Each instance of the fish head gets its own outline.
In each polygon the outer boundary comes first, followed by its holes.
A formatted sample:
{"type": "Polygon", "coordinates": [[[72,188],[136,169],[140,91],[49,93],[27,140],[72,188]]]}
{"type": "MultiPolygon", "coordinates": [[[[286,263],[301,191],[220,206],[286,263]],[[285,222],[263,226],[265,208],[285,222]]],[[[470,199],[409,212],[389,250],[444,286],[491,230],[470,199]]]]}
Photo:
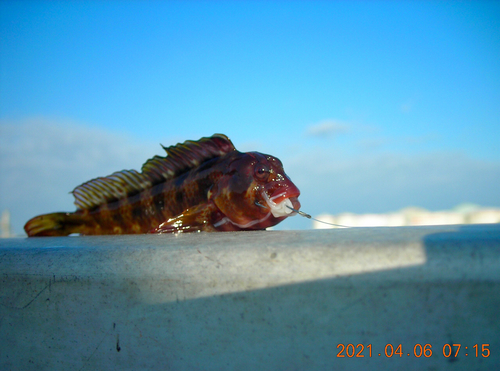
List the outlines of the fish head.
{"type": "Polygon", "coordinates": [[[285,173],[281,161],[275,157],[257,152],[249,152],[247,153],[237,153],[227,166],[225,173],[217,184],[217,194],[213,199],[215,204],[224,216],[215,226],[222,230],[232,230],[234,226],[238,229],[263,229],[277,224],[289,216],[297,214],[291,209],[300,210],[300,204],[298,200],[300,191],[285,173]]]}

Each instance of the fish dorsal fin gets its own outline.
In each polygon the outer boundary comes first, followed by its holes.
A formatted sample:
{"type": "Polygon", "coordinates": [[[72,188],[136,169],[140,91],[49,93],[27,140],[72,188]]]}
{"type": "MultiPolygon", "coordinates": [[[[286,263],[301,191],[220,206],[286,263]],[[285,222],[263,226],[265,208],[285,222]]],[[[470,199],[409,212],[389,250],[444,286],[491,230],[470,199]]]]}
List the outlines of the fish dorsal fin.
{"type": "Polygon", "coordinates": [[[72,192],[75,198],[75,204],[78,209],[92,209],[102,204],[120,199],[140,192],[157,184],[175,177],[198,166],[208,160],[236,150],[229,138],[222,134],[215,134],[211,137],[204,137],[197,141],[186,141],[170,147],[163,147],[167,153],[167,157],[155,156],[144,163],[141,174],[135,170],[123,170],[104,177],[95,178],[77,187],[72,192]]]}
{"type": "Polygon", "coordinates": [[[142,172],[148,179],[154,183],[158,183],[176,176],[198,166],[208,160],[236,150],[234,146],[228,137],[222,134],[215,134],[211,137],[207,138],[202,138],[197,141],[186,141],[170,147],[163,147],[167,153],[167,157],[155,156],[147,161],[142,167],[142,172]]]}

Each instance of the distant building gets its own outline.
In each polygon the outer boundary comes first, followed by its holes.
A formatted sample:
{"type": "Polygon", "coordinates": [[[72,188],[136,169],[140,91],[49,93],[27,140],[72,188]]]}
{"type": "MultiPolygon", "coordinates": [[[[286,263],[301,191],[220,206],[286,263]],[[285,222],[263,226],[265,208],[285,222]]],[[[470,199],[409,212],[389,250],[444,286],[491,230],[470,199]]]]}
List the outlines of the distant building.
{"type": "MultiPolygon", "coordinates": [[[[422,208],[413,207],[409,207],[396,212],[381,214],[362,214],[344,213],[336,215],[322,214],[315,217],[317,219],[329,223],[351,227],[401,226],[422,225],[440,225],[465,224],[500,223],[500,208],[483,208],[479,206],[470,204],[462,204],[450,210],[433,212],[422,208]]],[[[337,228],[317,221],[313,221],[313,229],[320,229],[337,228]]]]}
{"type": "Polygon", "coordinates": [[[4,210],[0,218],[0,237],[3,238],[13,237],[10,221],[10,213],[8,210],[4,210]]]}

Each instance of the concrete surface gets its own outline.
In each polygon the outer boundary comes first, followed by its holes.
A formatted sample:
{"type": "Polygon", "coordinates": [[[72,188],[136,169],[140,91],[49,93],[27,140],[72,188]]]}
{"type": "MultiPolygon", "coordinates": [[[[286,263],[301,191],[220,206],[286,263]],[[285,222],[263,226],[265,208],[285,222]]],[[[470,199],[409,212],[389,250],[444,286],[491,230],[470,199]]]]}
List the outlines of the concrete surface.
{"type": "Polygon", "coordinates": [[[499,370],[500,363],[500,225],[457,226],[436,227],[358,228],[329,230],[245,232],[204,234],[44,238],[0,240],[0,370],[362,370],[499,370]],[[461,344],[457,357],[445,358],[442,348],[447,344],[461,344]],[[426,344],[430,344],[432,357],[418,356],[426,344]],[[400,343],[402,356],[396,354],[400,343]]]}

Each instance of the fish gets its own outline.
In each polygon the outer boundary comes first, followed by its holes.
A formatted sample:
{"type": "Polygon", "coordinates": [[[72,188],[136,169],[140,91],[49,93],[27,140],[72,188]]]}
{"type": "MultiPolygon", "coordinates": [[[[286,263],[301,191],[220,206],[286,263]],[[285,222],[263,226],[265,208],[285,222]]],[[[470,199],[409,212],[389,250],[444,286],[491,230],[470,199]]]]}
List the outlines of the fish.
{"type": "Polygon", "coordinates": [[[167,147],[162,146],[167,153],[165,157],[157,155],[145,162],[139,172],[135,170],[123,170],[104,177],[94,178],[72,190],[76,212],[58,212],[36,216],[28,221],[24,227],[28,237],[43,236],[67,236],[71,234],[92,235],[205,232],[261,230],[274,226],[290,216],[297,215],[301,205],[298,199],[300,191],[286,174],[281,161],[273,156],[257,152],[239,152],[228,137],[221,133],[194,141],[190,140],[167,147]]]}

